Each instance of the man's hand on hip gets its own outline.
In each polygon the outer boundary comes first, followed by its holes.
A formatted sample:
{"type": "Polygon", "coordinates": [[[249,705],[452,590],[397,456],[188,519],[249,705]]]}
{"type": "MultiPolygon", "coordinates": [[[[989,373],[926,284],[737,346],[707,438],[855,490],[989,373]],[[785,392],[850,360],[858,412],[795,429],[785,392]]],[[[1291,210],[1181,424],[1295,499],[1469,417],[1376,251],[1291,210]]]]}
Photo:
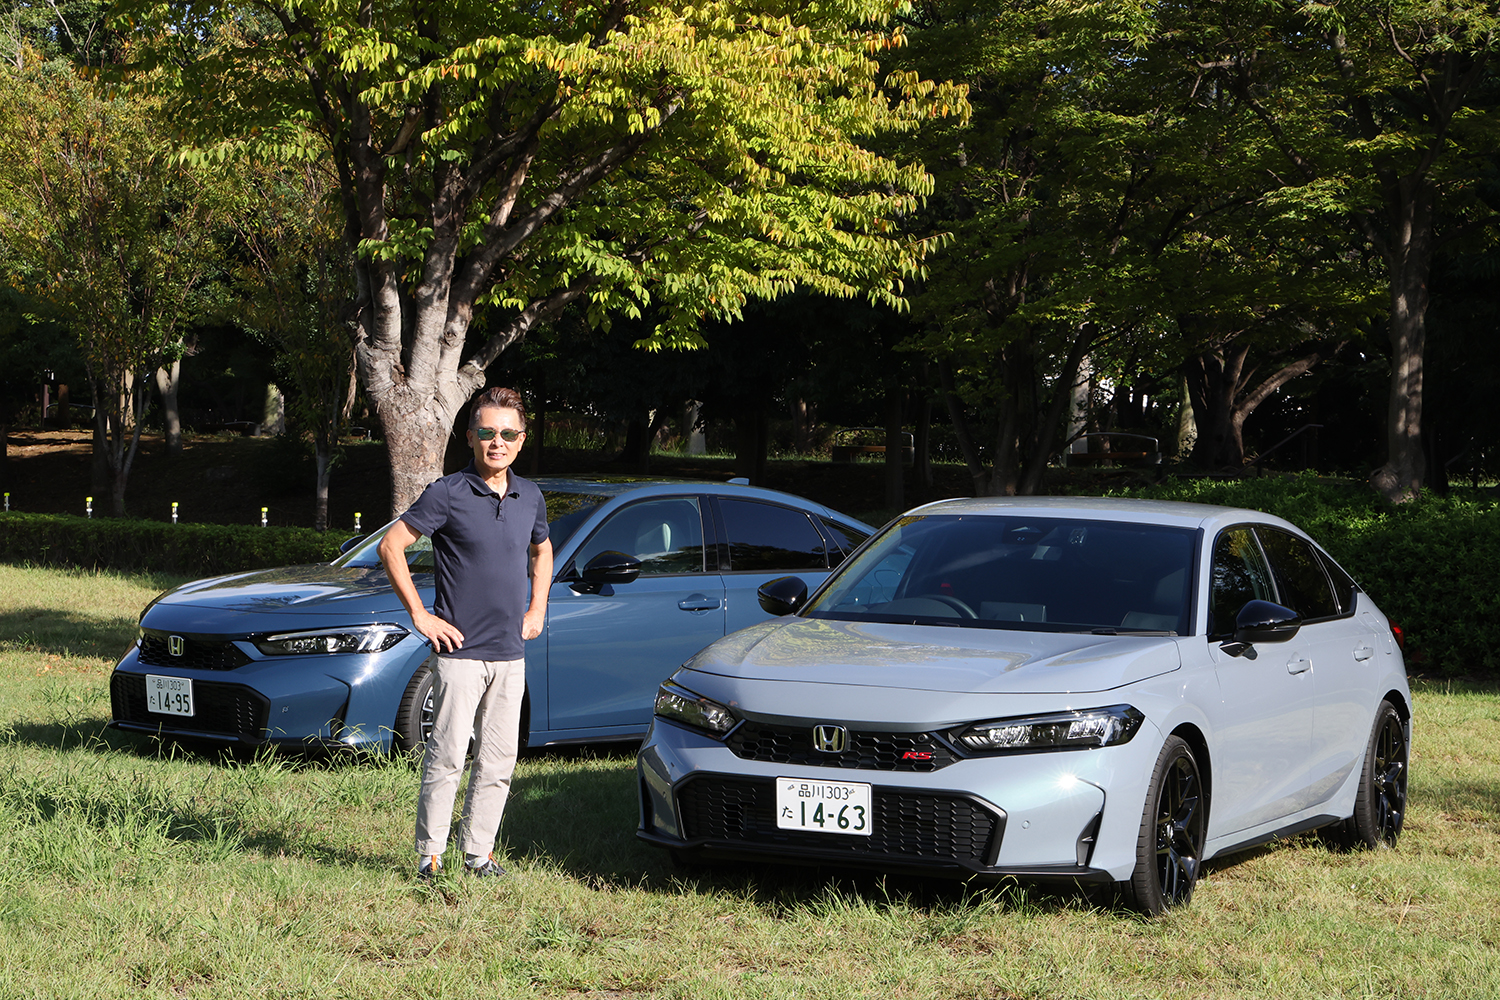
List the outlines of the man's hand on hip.
{"type": "Polygon", "coordinates": [[[440,653],[456,651],[463,644],[464,636],[456,626],[433,614],[424,611],[419,614],[413,614],[413,623],[418,632],[429,639],[435,651],[440,653]]]}

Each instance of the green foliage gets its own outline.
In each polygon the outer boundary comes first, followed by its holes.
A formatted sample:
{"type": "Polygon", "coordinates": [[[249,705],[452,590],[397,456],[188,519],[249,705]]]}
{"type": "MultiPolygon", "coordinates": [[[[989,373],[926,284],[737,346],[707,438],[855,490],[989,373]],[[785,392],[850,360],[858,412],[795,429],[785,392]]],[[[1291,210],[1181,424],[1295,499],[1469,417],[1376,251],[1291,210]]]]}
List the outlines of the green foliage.
{"type": "Polygon", "coordinates": [[[20,563],[174,573],[200,577],[276,566],[327,562],[337,555],[341,538],[303,528],[259,527],[239,525],[176,524],[134,519],[113,519],[11,512],[0,514],[0,560],[20,563]]]}
{"type": "Polygon", "coordinates": [[[1391,507],[1361,482],[1332,482],[1309,476],[1239,480],[1173,480],[1159,486],[1128,492],[1133,496],[1257,509],[1283,517],[1307,531],[1348,571],[1407,636],[1407,659],[1413,670],[1448,675],[1500,675],[1500,511],[1500,502],[1486,494],[1442,498],[1426,492],[1417,501],[1391,507]]]}

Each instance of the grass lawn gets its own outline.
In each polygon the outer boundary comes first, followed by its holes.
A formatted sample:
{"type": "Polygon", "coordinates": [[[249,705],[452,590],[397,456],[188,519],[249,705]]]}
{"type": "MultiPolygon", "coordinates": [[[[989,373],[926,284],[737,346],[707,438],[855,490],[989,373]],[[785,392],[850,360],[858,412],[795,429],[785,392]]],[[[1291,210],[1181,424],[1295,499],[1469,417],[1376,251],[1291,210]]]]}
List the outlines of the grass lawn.
{"type": "Polygon", "coordinates": [[[1088,998],[1500,998],[1500,692],[1447,683],[1418,684],[1410,816],[1398,850],[1339,856],[1304,838],[1213,864],[1190,907],[1152,922],[1077,895],[757,867],[685,875],[637,839],[632,756],[535,755],[522,760],[503,833],[509,878],[415,884],[410,843],[417,770],[407,759],[307,761],[272,755],[242,761],[153,748],[107,730],[109,668],[130,640],[139,609],[166,580],[0,567],[0,983],[0,997],[69,997],[505,997],[1088,998]]]}

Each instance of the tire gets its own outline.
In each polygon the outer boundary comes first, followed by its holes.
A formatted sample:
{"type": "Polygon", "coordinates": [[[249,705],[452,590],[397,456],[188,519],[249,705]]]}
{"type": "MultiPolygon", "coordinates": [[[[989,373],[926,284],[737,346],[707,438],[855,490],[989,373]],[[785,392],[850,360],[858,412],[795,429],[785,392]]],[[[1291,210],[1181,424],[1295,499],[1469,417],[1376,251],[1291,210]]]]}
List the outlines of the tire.
{"type": "MultiPolygon", "coordinates": [[[[424,662],[413,674],[398,708],[394,726],[394,749],[400,753],[421,753],[431,732],[434,712],[433,699],[434,676],[429,662],[424,662]]],[[[523,696],[518,739],[518,754],[527,750],[529,733],[529,693],[523,696]]]]}
{"type": "Polygon", "coordinates": [[[421,753],[432,728],[434,675],[429,664],[425,661],[414,673],[401,700],[396,716],[394,727],[394,748],[401,753],[421,753]]]}
{"type": "Polygon", "coordinates": [[[1136,909],[1148,915],[1156,916],[1171,907],[1188,905],[1201,869],[1207,826],[1208,804],[1198,766],[1189,744],[1174,735],[1166,740],[1156,762],[1145,803],[1136,851],[1136,864],[1130,881],[1123,886],[1136,909]]]}
{"type": "Polygon", "coordinates": [[[1394,707],[1384,699],[1377,709],[1363,762],[1353,816],[1320,832],[1326,842],[1338,849],[1375,849],[1395,846],[1402,830],[1406,811],[1409,764],[1409,747],[1405,727],[1394,707]]]}

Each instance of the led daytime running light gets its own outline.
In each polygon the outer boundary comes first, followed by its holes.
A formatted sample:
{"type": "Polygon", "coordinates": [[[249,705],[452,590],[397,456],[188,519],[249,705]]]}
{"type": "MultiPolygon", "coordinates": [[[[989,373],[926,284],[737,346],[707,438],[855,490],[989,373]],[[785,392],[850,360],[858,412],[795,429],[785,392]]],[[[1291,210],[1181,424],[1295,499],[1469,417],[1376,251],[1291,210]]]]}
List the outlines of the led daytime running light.
{"type": "Polygon", "coordinates": [[[659,688],[655,704],[655,715],[719,736],[726,735],[739,721],[728,708],[676,685],[664,684],[659,688]]]}
{"type": "Polygon", "coordinates": [[[1066,712],[1027,718],[995,720],[976,724],[953,733],[954,740],[965,749],[980,753],[996,753],[1061,749],[1089,749],[1126,743],[1136,734],[1145,716],[1128,704],[1074,712],[1066,712]]]}
{"type": "Polygon", "coordinates": [[[256,647],[265,655],[307,655],[381,652],[394,646],[409,634],[407,629],[395,624],[376,624],[342,629],[326,629],[273,635],[253,640],[256,647]]]}

